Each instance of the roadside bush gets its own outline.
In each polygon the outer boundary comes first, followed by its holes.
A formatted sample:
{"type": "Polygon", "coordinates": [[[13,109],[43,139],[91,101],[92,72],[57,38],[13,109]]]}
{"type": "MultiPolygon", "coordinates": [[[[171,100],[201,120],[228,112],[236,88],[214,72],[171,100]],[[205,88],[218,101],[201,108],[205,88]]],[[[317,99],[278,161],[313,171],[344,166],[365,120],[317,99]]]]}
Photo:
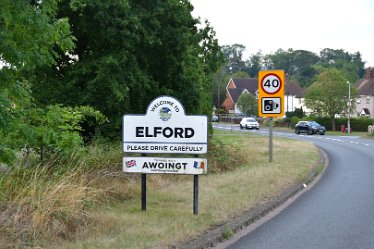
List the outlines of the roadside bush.
{"type": "MultiPolygon", "coordinates": [[[[369,125],[372,125],[374,122],[374,120],[369,118],[363,117],[355,117],[350,119],[350,125],[352,129],[352,131],[367,131],[369,125]]],[[[326,127],[327,130],[332,130],[331,118],[325,117],[307,116],[306,120],[313,120],[317,122],[326,127]]],[[[338,118],[336,119],[335,120],[336,124],[336,128],[339,132],[341,127],[343,124],[346,128],[347,127],[348,119],[346,118],[338,118]]]]}
{"type": "Polygon", "coordinates": [[[369,125],[373,125],[374,123],[374,119],[372,119],[364,117],[359,117],[361,118],[355,118],[351,119],[351,125],[350,125],[353,131],[367,131],[369,125]]]}
{"type": "Polygon", "coordinates": [[[290,124],[290,128],[294,128],[297,123],[297,122],[301,121],[299,120],[301,119],[296,116],[293,116],[291,119],[290,124]]]}
{"type": "Polygon", "coordinates": [[[209,165],[209,173],[218,173],[232,170],[237,166],[241,165],[242,161],[240,157],[238,157],[238,148],[231,146],[226,145],[216,138],[209,139],[209,151],[208,155],[209,165]]]}
{"type": "Polygon", "coordinates": [[[275,119],[274,122],[274,126],[277,127],[289,127],[290,121],[290,119],[288,118],[282,118],[280,119],[275,119]]]}
{"type": "Polygon", "coordinates": [[[285,113],[287,118],[291,118],[295,116],[299,118],[303,118],[305,115],[302,107],[300,108],[295,108],[295,111],[291,112],[287,112],[285,113]]]}
{"type": "Polygon", "coordinates": [[[52,105],[43,109],[39,108],[32,108],[24,111],[23,119],[17,126],[14,132],[9,135],[9,140],[14,150],[22,150],[26,151],[26,163],[28,163],[28,156],[31,152],[38,154],[41,161],[48,160],[53,156],[64,157],[85,149],[83,147],[84,141],[84,136],[85,129],[81,126],[86,123],[86,127],[90,127],[96,124],[103,124],[107,119],[99,112],[88,106],[72,107],[66,107],[59,105],[52,105]]]}
{"type": "MultiPolygon", "coordinates": [[[[350,124],[352,131],[367,131],[369,125],[373,125],[374,123],[374,119],[363,117],[355,117],[350,119],[350,124]]],[[[332,130],[332,125],[331,118],[327,117],[321,117],[317,116],[311,115],[306,117],[302,120],[313,120],[322,125],[326,127],[327,130],[332,130]]],[[[335,118],[336,126],[336,131],[340,131],[342,125],[344,125],[346,129],[347,128],[348,120],[348,118],[337,118],[336,120],[335,118]]]]}

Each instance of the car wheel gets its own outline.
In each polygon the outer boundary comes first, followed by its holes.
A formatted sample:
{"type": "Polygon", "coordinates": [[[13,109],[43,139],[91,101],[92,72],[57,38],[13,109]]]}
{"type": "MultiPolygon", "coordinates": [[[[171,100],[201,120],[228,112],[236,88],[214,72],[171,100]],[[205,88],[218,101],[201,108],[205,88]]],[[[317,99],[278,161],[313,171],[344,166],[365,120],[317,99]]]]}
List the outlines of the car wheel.
{"type": "Polygon", "coordinates": [[[325,135],[325,132],[321,132],[320,135],[325,135]]]}
{"type": "Polygon", "coordinates": [[[307,134],[309,135],[313,135],[313,130],[310,129],[310,131],[309,129],[307,134]]]}
{"type": "Polygon", "coordinates": [[[243,127],[240,123],[240,129],[243,129],[243,127]]]}
{"type": "Polygon", "coordinates": [[[299,129],[295,129],[295,133],[298,134],[300,134],[300,130],[299,129]]]}

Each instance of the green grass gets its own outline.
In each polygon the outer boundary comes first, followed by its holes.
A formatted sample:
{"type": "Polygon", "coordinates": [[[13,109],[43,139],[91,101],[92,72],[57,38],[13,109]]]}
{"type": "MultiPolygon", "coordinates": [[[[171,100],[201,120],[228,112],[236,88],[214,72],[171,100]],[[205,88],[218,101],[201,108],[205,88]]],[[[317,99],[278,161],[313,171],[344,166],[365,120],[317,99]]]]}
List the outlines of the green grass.
{"type": "MultiPolygon", "coordinates": [[[[222,132],[216,132],[215,137],[223,144],[228,145],[236,150],[236,156],[240,158],[240,165],[232,165],[229,170],[223,173],[211,174],[200,176],[200,190],[199,208],[200,212],[198,216],[192,215],[192,191],[193,185],[192,176],[180,176],[166,177],[159,175],[148,175],[149,182],[148,189],[147,212],[140,211],[140,194],[128,200],[121,202],[114,201],[109,205],[99,207],[91,214],[93,223],[76,234],[74,241],[58,241],[58,243],[48,243],[46,247],[71,249],[80,248],[134,248],[163,248],[191,238],[202,233],[212,227],[238,215],[268,198],[278,194],[287,187],[304,179],[318,160],[318,151],[312,144],[283,138],[274,138],[274,163],[268,163],[267,144],[267,138],[248,135],[238,135],[222,132]]],[[[140,181],[133,182],[139,192],[140,181]]],[[[231,236],[231,232],[227,230],[227,237],[231,236]]]]}
{"type": "MultiPolygon", "coordinates": [[[[77,162],[84,170],[73,170],[80,167],[74,167],[61,175],[48,175],[43,170],[24,173],[5,178],[0,182],[3,192],[0,220],[0,243],[5,248],[34,247],[66,249],[80,248],[101,249],[130,248],[134,249],[147,248],[164,248],[192,238],[250,209],[263,201],[276,195],[289,186],[302,181],[311,170],[316,170],[319,154],[317,148],[311,143],[275,137],[273,142],[274,146],[273,163],[268,163],[268,138],[251,134],[226,131],[215,131],[209,147],[208,162],[208,175],[199,176],[199,216],[193,215],[193,176],[179,175],[147,175],[147,212],[141,211],[140,194],[140,177],[136,174],[121,174],[121,146],[95,146],[82,162],[77,162]]],[[[231,231],[225,231],[225,237],[232,236],[231,231]]]]}

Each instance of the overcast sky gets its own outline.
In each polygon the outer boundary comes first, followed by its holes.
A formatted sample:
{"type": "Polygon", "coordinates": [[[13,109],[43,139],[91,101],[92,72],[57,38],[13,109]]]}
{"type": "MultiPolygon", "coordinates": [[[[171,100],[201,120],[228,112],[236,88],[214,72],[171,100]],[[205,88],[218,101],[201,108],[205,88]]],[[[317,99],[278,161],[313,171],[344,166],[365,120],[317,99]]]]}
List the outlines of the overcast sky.
{"type": "Polygon", "coordinates": [[[288,48],[308,50],[317,53],[324,48],[343,49],[351,53],[358,51],[362,54],[363,60],[367,62],[366,66],[374,67],[374,0],[315,0],[311,1],[293,0],[189,0],[195,8],[192,14],[196,17],[200,17],[202,21],[208,19],[216,32],[220,45],[243,44],[246,48],[246,53],[243,59],[247,59],[249,55],[261,50],[263,54],[274,52],[280,48],[287,50],[288,48]]]}

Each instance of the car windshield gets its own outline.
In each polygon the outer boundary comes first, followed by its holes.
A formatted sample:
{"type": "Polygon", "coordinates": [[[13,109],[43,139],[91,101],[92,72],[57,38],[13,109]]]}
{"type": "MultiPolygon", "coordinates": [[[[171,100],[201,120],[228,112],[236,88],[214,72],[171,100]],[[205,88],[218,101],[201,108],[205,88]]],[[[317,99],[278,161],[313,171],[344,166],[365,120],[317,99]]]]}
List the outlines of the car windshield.
{"type": "Polygon", "coordinates": [[[320,124],[314,121],[312,121],[311,124],[315,126],[320,126],[320,124]]]}
{"type": "Polygon", "coordinates": [[[250,122],[255,122],[257,121],[253,118],[249,118],[245,121],[250,122]]]}

